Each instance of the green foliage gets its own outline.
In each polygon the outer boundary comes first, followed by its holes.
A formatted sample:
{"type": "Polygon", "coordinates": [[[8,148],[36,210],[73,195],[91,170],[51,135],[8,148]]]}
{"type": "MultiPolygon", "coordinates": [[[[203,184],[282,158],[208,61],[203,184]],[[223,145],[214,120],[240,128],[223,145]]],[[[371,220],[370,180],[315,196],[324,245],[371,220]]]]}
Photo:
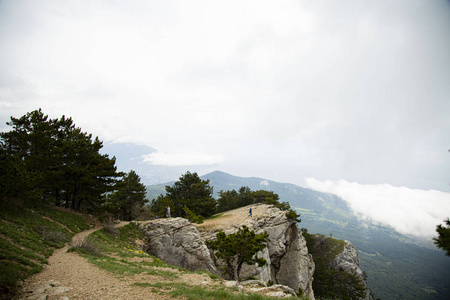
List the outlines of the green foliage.
{"type": "Polygon", "coordinates": [[[205,241],[208,247],[214,250],[214,254],[219,258],[224,260],[226,264],[226,272],[229,278],[234,278],[237,282],[239,279],[239,274],[243,264],[245,263],[249,265],[258,264],[258,266],[262,266],[267,263],[264,259],[256,257],[257,252],[262,251],[266,246],[266,241],[269,235],[265,232],[260,234],[257,234],[244,225],[235,233],[227,235],[222,231],[218,232],[216,235],[217,240],[205,241]]]}
{"type": "Polygon", "coordinates": [[[343,241],[318,235],[312,235],[306,232],[303,232],[303,236],[305,237],[310,254],[312,254],[315,264],[315,271],[314,275],[313,288],[315,296],[321,298],[354,299],[361,299],[365,298],[367,289],[365,283],[358,275],[336,270],[330,267],[331,263],[336,256],[344,250],[345,241],[343,241]],[[316,242],[317,237],[321,242],[316,242]]]}
{"type": "Polygon", "coordinates": [[[192,211],[185,205],[183,209],[187,217],[187,219],[191,222],[199,224],[203,223],[203,221],[202,217],[197,215],[192,211]]]}
{"type": "Polygon", "coordinates": [[[251,189],[247,187],[241,187],[238,193],[236,190],[226,191],[221,190],[219,193],[219,197],[217,201],[217,207],[219,212],[226,211],[245,206],[256,203],[262,203],[274,206],[286,212],[286,217],[293,220],[297,222],[301,222],[300,215],[295,210],[291,209],[289,202],[280,202],[278,194],[277,194],[272,191],[259,190],[255,191],[251,191],[251,189]]]}
{"type": "Polygon", "coordinates": [[[213,189],[209,184],[209,180],[201,180],[196,173],[187,172],[179,178],[179,181],[175,182],[173,186],[166,186],[166,196],[160,195],[157,199],[153,199],[150,206],[155,214],[159,216],[165,216],[167,206],[171,206],[171,213],[172,217],[186,217],[185,206],[196,215],[203,217],[208,217],[213,215],[216,211],[216,200],[212,197],[213,189]]]}
{"type": "Polygon", "coordinates": [[[285,214],[288,219],[291,219],[299,223],[301,222],[300,215],[301,214],[295,213],[297,212],[292,209],[290,209],[285,213],[287,214],[285,214]]]}
{"type": "Polygon", "coordinates": [[[123,220],[129,221],[136,218],[141,211],[144,205],[148,201],[145,197],[146,193],[146,187],[141,182],[139,175],[134,171],[132,170],[123,177],[122,180],[117,183],[115,191],[111,194],[108,197],[107,207],[109,211],[115,214],[119,214],[123,220]]]}
{"type": "Polygon", "coordinates": [[[116,172],[115,159],[98,153],[103,146],[101,141],[97,138],[93,139],[92,135],[82,132],[80,128],[76,128],[71,118],[63,116],[59,119],[51,119],[39,109],[18,118],[11,117],[11,121],[6,124],[12,127],[10,131],[0,133],[0,180],[1,184],[0,203],[10,203],[16,201],[35,206],[41,203],[69,207],[75,210],[85,209],[89,211],[95,211],[99,209],[103,201],[102,195],[113,190],[116,180],[121,174],[116,172]]]}
{"type": "Polygon", "coordinates": [[[366,295],[366,289],[363,281],[355,274],[351,274],[344,271],[339,271],[329,267],[322,257],[314,257],[314,260],[316,268],[314,275],[313,288],[315,296],[322,298],[334,298],[347,300],[356,299],[364,299],[366,295]]]}
{"type": "Polygon", "coordinates": [[[434,242],[435,245],[446,253],[447,256],[450,256],[450,220],[448,217],[447,220],[444,220],[446,226],[442,226],[442,224],[438,225],[436,229],[437,234],[438,232],[438,236],[437,238],[433,238],[434,242]]]}

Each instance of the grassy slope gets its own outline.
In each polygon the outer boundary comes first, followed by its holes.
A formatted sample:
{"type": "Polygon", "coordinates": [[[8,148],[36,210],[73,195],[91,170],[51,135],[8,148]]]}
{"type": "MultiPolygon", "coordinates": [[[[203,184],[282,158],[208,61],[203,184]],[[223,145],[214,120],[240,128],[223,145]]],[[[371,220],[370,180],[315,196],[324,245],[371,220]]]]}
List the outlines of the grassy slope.
{"type": "Polygon", "coordinates": [[[37,207],[32,210],[16,206],[0,207],[0,270],[0,296],[14,291],[19,281],[32,274],[39,272],[47,262],[47,258],[51,255],[54,249],[61,248],[76,233],[85,230],[89,228],[89,221],[82,216],[48,207],[37,207]]]}

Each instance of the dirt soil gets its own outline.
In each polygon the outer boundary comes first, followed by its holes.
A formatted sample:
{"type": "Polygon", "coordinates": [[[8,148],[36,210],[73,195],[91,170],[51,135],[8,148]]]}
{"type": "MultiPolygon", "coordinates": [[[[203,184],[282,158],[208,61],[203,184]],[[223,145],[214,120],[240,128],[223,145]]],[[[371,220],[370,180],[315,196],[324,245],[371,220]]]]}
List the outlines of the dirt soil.
{"type": "Polygon", "coordinates": [[[264,205],[256,204],[255,205],[247,206],[228,211],[219,216],[219,217],[206,220],[201,224],[194,224],[200,232],[205,231],[216,231],[220,229],[225,231],[232,228],[237,227],[244,225],[253,218],[257,217],[262,218],[266,215],[266,211],[268,206],[264,205]],[[249,216],[249,210],[250,206],[252,209],[252,217],[249,216]]]}
{"type": "MultiPolygon", "coordinates": [[[[133,284],[137,282],[142,282],[151,283],[168,281],[166,279],[151,275],[121,276],[109,273],[89,263],[87,259],[82,257],[74,252],[67,252],[69,245],[67,245],[63,248],[55,250],[48,260],[48,264],[43,271],[28,278],[22,285],[21,292],[16,299],[56,299],[60,300],[75,299],[173,299],[169,296],[152,292],[152,288],[146,287],[134,286],[133,284]]],[[[210,277],[195,274],[191,274],[179,277],[178,281],[194,285],[204,284],[210,277]]],[[[96,228],[76,234],[72,239],[72,243],[77,240],[85,237],[100,228],[96,228]]],[[[118,223],[118,227],[126,225],[128,222],[118,223]]]]}

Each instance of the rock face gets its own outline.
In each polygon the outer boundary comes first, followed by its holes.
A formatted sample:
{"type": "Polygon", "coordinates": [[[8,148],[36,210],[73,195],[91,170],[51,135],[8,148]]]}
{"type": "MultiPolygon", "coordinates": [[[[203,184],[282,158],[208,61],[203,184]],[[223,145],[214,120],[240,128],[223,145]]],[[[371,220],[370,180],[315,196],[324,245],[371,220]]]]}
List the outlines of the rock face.
{"type": "Polygon", "coordinates": [[[304,296],[314,299],[312,284],[315,267],[313,259],[308,252],[305,240],[295,221],[287,219],[284,212],[272,206],[260,204],[252,206],[254,216],[248,217],[249,207],[244,207],[224,213],[221,217],[205,221],[196,227],[183,218],[172,218],[149,221],[140,225],[144,233],[146,242],[145,250],[170,264],[183,267],[190,270],[203,269],[218,274],[221,266],[219,261],[214,262],[211,254],[204,241],[216,239],[217,230],[222,230],[227,234],[234,233],[241,227],[245,225],[257,233],[267,232],[269,236],[267,242],[267,247],[257,255],[267,260],[267,265],[261,267],[244,265],[241,271],[240,278],[254,277],[266,284],[270,282],[287,286],[297,292],[301,291],[304,296]]]}
{"type": "Polygon", "coordinates": [[[200,269],[218,273],[211,258],[210,253],[199,233],[196,227],[187,220],[182,218],[170,218],[166,219],[160,219],[147,222],[139,225],[144,234],[145,240],[145,245],[144,250],[154,255],[167,263],[187,269],[192,271],[200,269]]]}
{"type": "Polygon", "coordinates": [[[254,277],[265,283],[271,282],[288,286],[297,292],[300,291],[309,298],[314,299],[314,294],[312,288],[313,275],[315,267],[312,257],[308,252],[305,240],[295,221],[287,219],[284,212],[272,206],[260,204],[253,206],[253,217],[246,217],[242,218],[242,211],[247,212],[249,207],[240,208],[226,213],[232,216],[235,214],[240,221],[226,222],[227,215],[223,214],[225,219],[219,226],[210,227],[207,222],[199,226],[202,233],[202,237],[206,240],[215,239],[216,229],[223,229],[226,234],[235,233],[243,224],[258,233],[266,231],[269,235],[267,242],[267,248],[259,253],[258,256],[263,258],[267,261],[267,265],[261,268],[253,265],[243,267],[241,273],[241,278],[254,277]]]}
{"type": "Polygon", "coordinates": [[[340,271],[345,271],[351,274],[356,274],[362,278],[363,273],[361,269],[359,268],[360,262],[357,249],[348,241],[343,241],[345,242],[343,251],[338,254],[330,263],[330,267],[340,271]]]}
{"type": "MultiPolygon", "coordinates": [[[[358,276],[364,287],[367,288],[367,285],[363,277],[363,273],[359,266],[360,262],[358,255],[358,250],[349,241],[339,240],[329,237],[321,235],[309,235],[309,238],[312,243],[308,246],[314,256],[318,256],[323,258],[328,267],[338,271],[342,271],[358,276]]],[[[371,300],[370,290],[366,290],[366,295],[364,299],[371,300]]]]}

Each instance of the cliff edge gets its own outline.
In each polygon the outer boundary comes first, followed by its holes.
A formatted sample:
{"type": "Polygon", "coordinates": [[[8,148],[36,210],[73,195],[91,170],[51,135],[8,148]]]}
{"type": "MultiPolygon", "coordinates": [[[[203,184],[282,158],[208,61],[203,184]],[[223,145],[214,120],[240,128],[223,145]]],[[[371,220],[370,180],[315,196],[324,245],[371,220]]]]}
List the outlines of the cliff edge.
{"type": "Polygon", "coordinates": [[[140,225],[144,233],[146,241],[145,250],[167,262],[191,270],[202,269],[219,274],[220,262],[214,260],[210,252],[206,246],[205,241],[215,239],[217,231],[222,230],[227,234],[233,233],[244,225],[258,233],[266,231],[269,235],[266,249],[257,254],[268,262],[264,267],[250,266],[244,266],[241,272],[241,278],[255,278],[267,284],[271,283],[284,285],[314,300],[314,294],[312,288],[313,276],[315,267],[312,257],[308,252],[305,240],[295,221],[287,219],[284,212],[270,205],[258,204],[232,210],[224,213],[215,218],[207,220],[202,224],[194,225],[181,218],[158,219],[146,222],[140,225]],[[249,207],[252,207],[253,216],[249,216],[249,207]]]}

